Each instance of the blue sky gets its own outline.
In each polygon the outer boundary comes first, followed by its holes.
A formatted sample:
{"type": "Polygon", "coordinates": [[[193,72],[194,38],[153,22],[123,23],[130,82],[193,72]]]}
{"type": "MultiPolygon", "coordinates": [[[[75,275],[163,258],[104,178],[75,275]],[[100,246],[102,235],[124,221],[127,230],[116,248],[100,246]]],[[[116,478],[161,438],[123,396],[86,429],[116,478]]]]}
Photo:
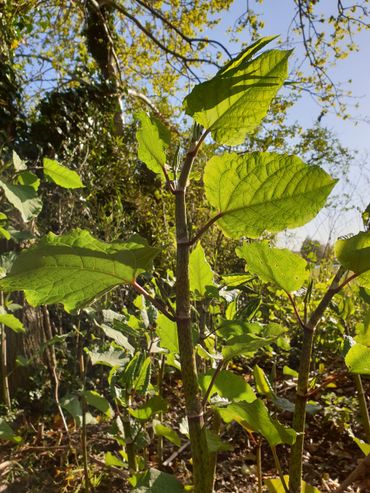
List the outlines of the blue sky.
{"type": "MultiPolygon", "coordinates": [[[[352,119],[348,120],[341,119],[333,112],[325,115],[321,123],[335,132],[341,143],[347,147],[358,151],[357,157],[351,165],[349,185],[340,184],[334,189],[337,193],[343,190],[350,195],[349,205],[363,209],[370,201],[370,124],[364,120],[370,121],[370,64],[369,60],[370,30],[364,31],[356,34],[355,41],[359,46],[359,52],[352,52],[348,58],[339,61],[336,67],[330,69],[330,76],[336,83],[345,83],[352,78],[352,83],[348,88],[352,91],[354,98],[350,102],[352,119]],[[355,103],[359,103],[359,109],[354,107],[355,103]]],[[[338,214],[334,217],[331,212],[324,210],[310,223],[302,228],[290,231],[280,237],[281,244],[287,243],[290,247],[297,248],[299,244],[307,235],[315,237],[326,243],[330,234],[332,240],[341,235],[358,232],[362,227],[360,212],[352,209],[345,213],[338,214]]],[[[285,39],[294,11],[293,0],[265,0],[261,6],[256,6],[255,2],[250,2],[251,7],[261,12],[265,25],[262,35],[278,34],[285,39]]],[[[311,96],[307,95],[289,112],[289,118],[293,121],[297,120],[303,126],[310,128],[320,113],[320,106],[311,96]]],[[[222,16],[222,22],[209,36],[224,41],[227,28],[234,25],[235,21],[247,9],[247,2],[243,0],[236,0],[228,13],[222,16]]],[[[330,15],[330,10],[336,2],[321,2],[325,14],[330,15]]],[[[303,46],[296,45],[294,56],[303,59],[303,46]]],[[[245,34],[248,42],[249,32],[245,34]]],[[[306,64],[306,71],[311,70],[306,64]]],[[[237,47],[232,48],[237,51],[237,47]]]]}

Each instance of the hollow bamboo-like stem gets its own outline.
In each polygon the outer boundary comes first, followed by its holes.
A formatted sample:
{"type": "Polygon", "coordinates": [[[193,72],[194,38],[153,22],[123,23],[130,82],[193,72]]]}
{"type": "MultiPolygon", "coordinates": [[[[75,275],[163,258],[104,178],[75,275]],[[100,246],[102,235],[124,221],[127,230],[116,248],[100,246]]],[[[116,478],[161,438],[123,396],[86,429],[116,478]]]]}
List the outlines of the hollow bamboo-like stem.
{"type": "Polygon", "coordinates": [[[211,493],[213,488],[213,478],[209,465],[209,456],[205,430],[202,400],[198,384],[196,363],[192,336],[191,319],[189,268],[189,257],[190,251],[186,207],[186,193],[187,183],[192,164],[201,143],[205,136],[205,132],[198,141],[193,141],[184,161],[182,169],[175,192],[176,235],[177,249],[176,272],[176,316],[180,358],[182,378],[192,455],[194,493],[211,493]]]}

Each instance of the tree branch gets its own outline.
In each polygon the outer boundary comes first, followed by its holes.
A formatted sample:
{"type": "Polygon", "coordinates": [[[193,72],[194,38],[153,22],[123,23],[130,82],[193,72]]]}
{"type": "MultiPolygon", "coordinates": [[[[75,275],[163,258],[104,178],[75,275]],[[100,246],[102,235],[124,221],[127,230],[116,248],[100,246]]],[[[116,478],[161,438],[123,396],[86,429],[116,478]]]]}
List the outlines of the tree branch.
{"type": "Polygon", "coordinates": [[[220,65],[213,61],[208,59],[187,57],[170,48],[157,39],[136,17],[121,5],[113,0],[107,0],[106,5],[113,7],[129,19],[150,39],[161,49],[166,53],[170,54],[176,58],[186,63],[205,63],[213,65],[220,69],[220,65]]]}

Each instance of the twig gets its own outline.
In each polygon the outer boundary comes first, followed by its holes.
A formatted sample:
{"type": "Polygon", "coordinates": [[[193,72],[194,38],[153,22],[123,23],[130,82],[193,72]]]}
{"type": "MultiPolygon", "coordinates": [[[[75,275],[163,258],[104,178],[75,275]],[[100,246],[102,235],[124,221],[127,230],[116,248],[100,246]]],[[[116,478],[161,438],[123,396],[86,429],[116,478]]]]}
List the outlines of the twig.
{"type": "Polygon", "coordinates": [[[169,458],[164,461],[162,465],[165,466],[166,466],[170,465],[173,460],[180,454],[189,446],[190,446],[190,440],[189,440],[180,447],[177,451],[173,452],[169,458]]]}
{"type": "Polygon", "coordinates": [[[107,0],[106,4],[116,9],[126,17],[136,24],[137,27],[150,39],[161,49],[166,53],[173,55],[177,59],[182,61],[185,63],[206,63],[214,65],[218,68],[220,68],[219,64],[208,59],[187,57],[181,54],[176,51],[171,49],[160,41],[131,13],[121,5],[113,0],[107,0]]]}
{"type": "Polygon", "coordinates": [[[361,478],[364,474],[365,475],[370,467],[370,454],[368,454],[365,458],[361,460],[357,466],[352,472],[342,483],[334,492],[335,493],[344,493],[347,487],[348,487],[357,480],[361,478]]]}
{"type": "Polygon", "coordinates": [[[204,396],[202,401],[202,405],[204,408],[206,404],[216,379],[222,369],[223,366],[225,362],[224,360],[221,360],[217,366],[212,376],[212,378],[204,396]]]}
{"type": "Polygon", "coordinates": [[[141,294],[149,301],[161,312],[170,320],[172,321],[176,321],[176,317],[170,314],[165,305],[161,302],[150,295],[143,287],[138,284],[136,280],[132,281],[132,285],[135,289],[135,290],[141,294]]]}
{"type": "Polygon", "coordinates": [[[213,217],[202,227],[198,230],[194,237],[190,239],[188,243],[190,247],[191,246],[194,245],[200,238],[210,227],[212,225],[219,219],[222,217],[222,212],[220,212],[213,217]]]}

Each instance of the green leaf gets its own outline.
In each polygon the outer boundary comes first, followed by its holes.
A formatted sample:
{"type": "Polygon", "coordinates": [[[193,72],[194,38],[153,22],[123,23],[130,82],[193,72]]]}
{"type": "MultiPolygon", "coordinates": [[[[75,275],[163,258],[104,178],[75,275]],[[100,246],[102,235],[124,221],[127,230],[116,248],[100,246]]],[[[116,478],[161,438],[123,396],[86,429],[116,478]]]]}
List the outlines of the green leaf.
{"type": "Polygon", "coordinates": [[[14,168],[17,172],[25,170],[27,170],[27,167],[25,163],[13,149],[12,158],[14,168]]]}
{"type": "Polygon", "coordinates": [[[162,179],[164,179],[163,169],[166,163],[166,155],[165,151],[170,143],[170,132],[157,118],[148,116],[143,110],[135,115],[141,121],[141,126],[136,135],[138,143],[138,158],[145,163],[148,168],[156,174],[160,174],[162,179]]]}
{"type": "Polygon", "coordinates": [[[59,164],[57,161],[46,158],[43,159],[44,174],[47,178],[56,184],[64,188],[71,189],[79,188],[83,188],[84,186],[78,173],[64,166],[59,164]]]}
{"type": "Polygon", "coordinates": [[[87,403],[97,409],[103,413],[108,417],[113,417],[114,414],[112,409],[107,399],[99,394],[99,393],[95,391],[89,390],[90,391],[85,391],[84,390],[83,395],[85,398],[87,403]]]}
{"type": "Polygon", "coordinates": [[[335,244],[335,255],[343,266],[347,269],[359,274],[363,273],[366,271],[370,270],[370,231],[362,232],[348,239],[342,240],[338,240],[335,244]]]}
{"type": "Polygon", "coordinates": [[[233,446],[230,444],[221,440],[219,436],[216,433],[209,429],[206,429],[206,438],[208,447],[208,451],[211,453],[215,453],[225,451],[229,451],[233,449],[233,446]]]}
{"type": "MultiPolygon", "coordinates": [[[[269,493],[285,493],[285,490],[280,478],[277,478],[273,479],[268,479],[264,480],[264,482],[267,487],[269,491],[269,493]]],[[[319,491],[316,487],[310,485],[303,480],[301,480],[301,493],[320,493],[320,489],[319,491]]],[[[284,475],[284,477],[286,484],[289,484],[289,477],[288,475],[284,475]]]]}
{"type": "Polygon", "coordinates": [[[151,269],[153,259],[158,253],[158,249],[148,247],[146,241],[136,235],[126,242],[105,243],[92,237],[88,231],[82,230],[75,230],[61,237],[50,233],[35,246],[21,253],[14,263],[9,275],[0,281],[0,289],[8,291],[24,290],[29,303],[34,306],[42,304],[63,303],[67,311],[78,309],[120,284],[131,284],[139,274],[151,269]]]}
{"type": "Polygon", "coordinates": [[[196,86],[190,94],[185,98],[184,103],[186,113],[191,116],[201,125],[211,131],[212,135],[217,143],[231,145],[238,145],[244,142],[246,134],[252,133],[265,116],[272,100],[283,83],[287,76],[287,61],[292,51],[270,50],[253,59],[255,54],[276,37],[265,37],[251,45],[217,73],[214,78],[196,86]]]}
{"type": "Polygon", "coordinates": [[[350,372],[357,374],[363,374],[370,375],[370,348],[361,344],[356,343],[349,349],[345,356],[345,362],[350,372]]]}
{"type": "Polygon", "coordinates": [[[366,456],[370,454],[370,444],[354,436],[352,436],[353,439],[358,446],[364,454],[366,456]]]}
{"type": "Polygon", "coordinates": [[[171,428],[164,425],[159,421],[157,420],[153,420],[153,428],[154,432],[157,436],[161,436],[164,437],[172,443],[179,447],[180,447],[181,443],[181,440],[179,436],[176,431],[171,428]]]}
{"type": "Polygon", "coordinates": [[[15,443],[19,443],[23,440],[22,439],[19,435],[18,437],[13,430],[5,420],[1,417],[0,418],[0,440],[3,440],[12,441],[15,443]]]}
{"type": "Polygon", "coordinates": [[[160,347],[164,348],[173,353],[179,353],[178,339],[177,332],[177,328],[176,323],[170,320],[162,314],[159,314],[157,320],[157,325],[156,330],[157,334],[160,339],[160,347]]]}
{"type": "Polygon", "coordinates": [[[235,288],[240,286],[252,280],[252,276],[245,274],[233,274],[229,275],[226,275],[222,276],[222,283],[226,285],[227,287],[231,288],[235,288]]]}
{"type": "Polygon", "coordinates": [[[137,392],[143,394],[147,391],[150,382],[151,370],[151,358],[147,357],[143,362],[140,368],[140,370],[136,379],[134,380],[133,385],[133,389],[137,392]]]}
{"type": "Polygon", "coordinates": [[[104,461],[107,466],[111,466],[123,468],[127,468],[128,466],[129,465],[118,458],[110,452],[106,452],[104,459],[104,461]]]}
{"type": "Polygon", "coordinates": [[[242,236],[257,237],[266,231],[273,233],[288,228],[301,226],[313,218],[323,206],[327,197],[336,182],[327,173],[316,166],[308,166],[295,156],[280,155],[275,153],[254,153],[242,155],[232,153],[212,157],[206,165],[204,175],[205,188],[207,199],[220,216],[217,223],[227,237],[238,238],[242,236]]]}
{"type": "Polygon", "coordinates": [[[99,352],[89,351],[88,353],[91,360],[91,365],[98,365],[96,364],[104,365],[110,367],[120,367],[125,365],[128,361],[128,359],[123,357],[123,351],[111,350],[106,352],[99,352]]]}
{"type": "Polygon", "coordinates": [[[236,252],[239,257],[247,261],[246,270],[257,275],[265,282],[271,282],[287,292],[291,292],[301,288],[305,281],[308,279],[309,273],[306,269],[307,263],[303,258],[286,249],[279,249],[270,247],[267,242],[251,243],[236,248],[236,252]]]}
{"type": "Polygon", "coordinates": [[[291,428],[284,427],[276,420],[270,417],[267,407],[259,398],[250,403],[245,402],[233,403],[225,408],[218,408],[217,410],[226,423],[233,421],[237,422],[246,429],[260,433],[269,442],[270,446],[275,446],[284,443],[292,445],[295,441],[296,437],[296,432],[291,428]]]}
{"type": "Polygon", "coordinates": [[[19,185],[14,185],[1,180],[0,181],[0,187],[2,188],[7,199],[20,213],[24,222],[28,222],[39,214],[42,208],[42,201],[37,195],[36,191],[31,186],[19,185]]]}
{"type": "Polygon", "coordinates": [[[268,379],[264,371],[256,364],[253,369],[253,373],[256,387],[258,393],[265,395],[270,398],[274,398],[274,392],[268,379]]]}
{"type": "Polygon", "coordinates": [[[203,297],[205,295],[207,286],[213,286],[213,273],[211,267],[206,259],[204,251],[200,243],[198,243],[194,250],[190,253],[189,266],[190,290],[194,293],[199,293],[199,295],[203,297]]]}
{"type": "MultiPolygon", "coordinates": [[[[257,398],[251,387],[244,379],[243,377],[227,370],[222,370],[216,378],[213,384],[212,389],[209,395],[209,400],[216,393],[221,397],[235,402],[242,401],[251,402],[257,398]]],[[[199,384],[204,394],[209,387],[215,370],[210,370],[199,376],[199,384]]]]}
{"type": "Polygon", "coordinates": [[[276,337],[266,338],[262,338],[253,334],[243,334],[245,335],[236,336],[227,341],[227,345],[223,346],[222,351],[223,358],[226,360],[229,360],[237,356],[244,355],[249,356],[253,354],[259,349],[267,345],[276,340],[276,337]]]}
{"type": "Polygon", "coordinates": [[[26,332],[22,322],[12,314],[6,313],[2,306],[1,308],[0,306],[0,324],[3,324],[15,332],[18,333],[22,332],[22,333],[26,332]]]}
{"type": "Polygon", "coordinates": [[[35,191],[37,191],[39,187],[40,183],[40,180],[33,172],[29,171],[23,171],[18,175],[17,180],[20,185],[24,185],[32,187],[35,191]]]}
{"type": "Polygon", "coordinates": [[[126,336],[119,331],[108,326],[109,325],[103,324],[98,324],[98,325],[102,330],[106,336],[112,339],[120,346],[128,351],[131,355],[135,353],[135,348],[130,344],[126,336]]]}
{"type": "Polygon", "coordinates": [[[11,238],[11,234],[5,229],[1,226],[0,227],[0,236],[3,236],[6,240],[10,240],[11,238]]]}
{"type": "Polygon", "coordinates": [[[158,413],[167,411],[167,401],[161,397],[157,395],[155,395],[148,400],[143,406],[137,409],[129,409],[129,413],[134,417],[140,420],[147,420],[154,415],[158,413]]]}
{"type": "Polygon", "coordinates": [[[143,473],[138,473],[136,482],[135,487],[130,493],[183,493],[184,489],[182,485],[175,476],[160,471],[152,468],[147,471],[143,473]]]}
{"type": "Polygon", "coordinates": [[[61,405],[73,418],[79,427],[82,423],[82,409],[81,404],[79,399],[75,396],[74,396],[69,395],[64,397],[61,401],[61,405]]]}

